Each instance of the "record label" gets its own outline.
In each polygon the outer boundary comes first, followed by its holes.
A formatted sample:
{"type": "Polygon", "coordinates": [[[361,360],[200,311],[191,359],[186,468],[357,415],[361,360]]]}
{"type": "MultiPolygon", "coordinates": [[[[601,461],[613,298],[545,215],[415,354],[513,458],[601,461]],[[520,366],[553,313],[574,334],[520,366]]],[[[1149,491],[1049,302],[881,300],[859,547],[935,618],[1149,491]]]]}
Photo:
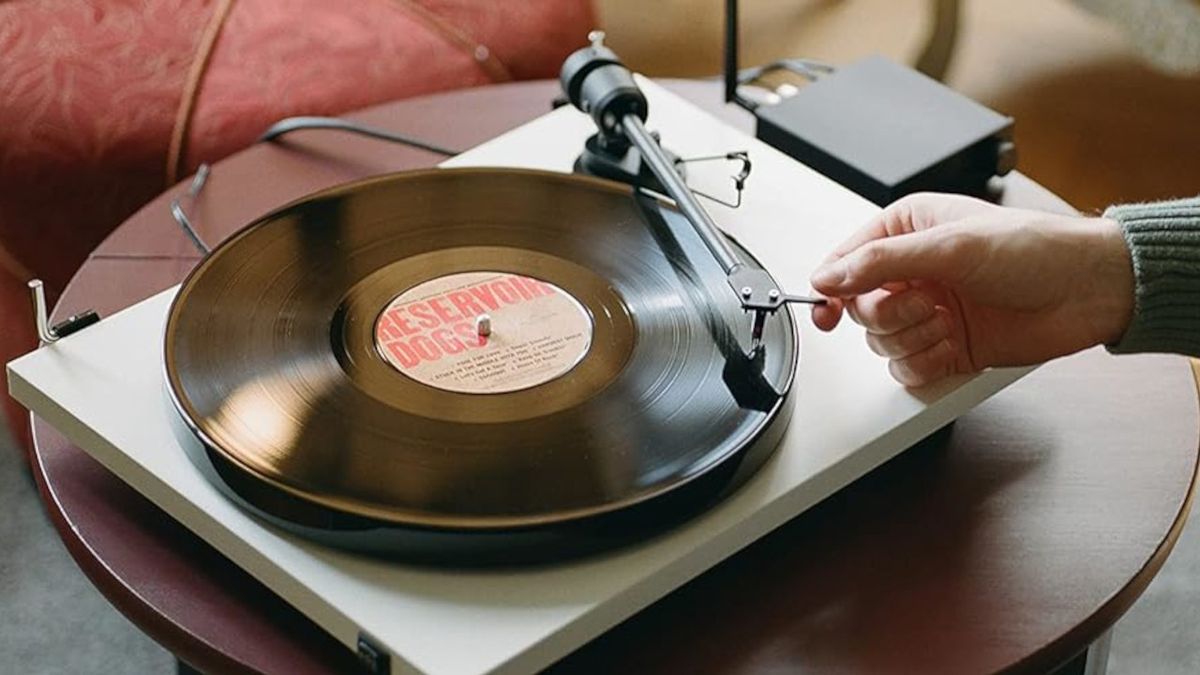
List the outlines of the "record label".
{"type": "Polygon", "coordinates": [[[375,342],[380,355],[396,370],[424,384],[448,391],[476,394],[504,393],[529,388],[562,376],[581,361],[591,346],[593,326],[589,313],[573,296],[556,286],[539,279],[505,272],[481,271],[452,274],[431,279],[403,292],[384,308],[375,324],[375,342]]]}

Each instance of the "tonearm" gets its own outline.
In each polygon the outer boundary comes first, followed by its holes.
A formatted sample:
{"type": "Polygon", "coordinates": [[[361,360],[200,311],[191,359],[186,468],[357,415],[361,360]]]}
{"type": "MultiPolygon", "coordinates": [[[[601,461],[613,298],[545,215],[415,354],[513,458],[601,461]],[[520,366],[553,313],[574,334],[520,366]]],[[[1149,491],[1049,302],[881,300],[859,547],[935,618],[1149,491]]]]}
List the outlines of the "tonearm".
{"type": "Polygon", "coordinates": [[[588,140],[586,153],[601,153],[633,179],[648,173],[657,181],[631,180],[635,185],[662,191],[674,201],[724,271],[729,285],[744,309],[753,314],[751,333],[753,349],[760,344],[766,319],[788,303],[824,304],[824,299],[783,293],[765,271],[740,260],[708,213],[699,203],[654,134],[647,130],[644,123],[648,115],[648,103],[631,73],[620,61],[614,52],[603,44],[603,33],[593,32],[589,37],[592,44],[573,53],[564,63],[560,78],[566,97],[575,107],[591,116],[599,130],[588,140]]]}

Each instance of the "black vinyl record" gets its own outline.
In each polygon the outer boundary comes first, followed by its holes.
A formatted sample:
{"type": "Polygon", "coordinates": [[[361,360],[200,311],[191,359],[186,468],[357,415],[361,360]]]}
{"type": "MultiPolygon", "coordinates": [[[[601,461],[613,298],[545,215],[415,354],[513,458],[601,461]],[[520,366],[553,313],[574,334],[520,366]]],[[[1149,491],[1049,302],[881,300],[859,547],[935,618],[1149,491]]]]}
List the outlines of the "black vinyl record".
{"type": "Polygon", "coordinates": [[[608,181],[547,172],[504,169],[447,169],[389,175],[332,189],[290,204],[250,224],[217,247],[184,281],[170,309],[165,335],[166,384],[186,447],[203,470],[242,505],[282,527],[333,545],[427,561],[469,565],[554,558],[641,537],[711,504],[761,465],[785,428],[798,352],[797,331],[787,308],[768,320],[761,353],[750,356],[749,321],[720,269],[686,220],[668,204],[608,181]]]}

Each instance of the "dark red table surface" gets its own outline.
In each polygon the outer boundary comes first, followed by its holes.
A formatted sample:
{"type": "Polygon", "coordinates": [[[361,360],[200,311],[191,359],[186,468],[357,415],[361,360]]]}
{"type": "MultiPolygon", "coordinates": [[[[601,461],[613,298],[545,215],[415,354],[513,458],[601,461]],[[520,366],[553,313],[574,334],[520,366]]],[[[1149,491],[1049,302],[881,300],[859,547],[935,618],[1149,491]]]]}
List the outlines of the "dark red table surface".
{"type": "MultiPolygon", "coordinates": [[[[1045,671],[1079,652],[1120,618],[1154,576],[1181,532],[1190,501],[1198,459],[1196,389],[1187,361],[1173,357],[1114,358],[1094,351],[1049,364],[960,419],[954,426],[912,449],[581,649],[557,665],[564,672],[659,671],[741,673],[791,672],[985,672],[1006,669],[1045,671]]],[[[329,673],[354,669],[351,652],[108,472],[41,420],[35,420],[34,472],[47,507],[70,553],[97,587],[141,629],[191,665],[212,672],[329,673]]],[[[217,164],[193,215],[210,244],[274,206],[327,186],[371,174],[429,166],[441,159],[423,152],[328,132],[298,132],[278,146],[257,146],[217,164]]],[[[63,294],[54,314],[61,317],[88,306],[108,315],[179,282],[199,257],[168,215],[167,204],[180,185],[149,204],[99,246],[63,294]]],[[[387,104],[355,117],[455,148],[468,148],[547,111],[556,83],[540,82],[488,87],[387,104]]],[[[1021,175],[1010,176],[1004,203],[1063,211],[1067,205],[1021,175]]],[[[673,81],[673,89],[745,129],[749,117],[721,106],[716,84],[673,81]]]]}

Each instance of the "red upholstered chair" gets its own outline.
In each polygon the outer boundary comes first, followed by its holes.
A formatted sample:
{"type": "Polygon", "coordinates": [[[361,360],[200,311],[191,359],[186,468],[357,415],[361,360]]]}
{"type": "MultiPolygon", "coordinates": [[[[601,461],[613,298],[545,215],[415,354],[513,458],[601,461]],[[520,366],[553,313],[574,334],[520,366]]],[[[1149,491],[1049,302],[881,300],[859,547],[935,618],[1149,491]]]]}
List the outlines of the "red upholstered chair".
{"type": "MultiPolygon", "coordinates": [[[[43,278],[53,299],[90,252],[115,226],[163,189],[192,172],[200,162],[216,160],[250,144],[268,125],[282,117],[303,114],[336,114],[375,103],[440,90],[514,79],[553,77],[566,54],[583,43],[594,19],[588,0],[344,0],[43,0],[0,3],[0,364],[35,346],[25,283],[32,276],[43,278]]],[[[27,418],[22,409],[5,396],[6,410],[14,432],[28,444],[27,418]]]]}

